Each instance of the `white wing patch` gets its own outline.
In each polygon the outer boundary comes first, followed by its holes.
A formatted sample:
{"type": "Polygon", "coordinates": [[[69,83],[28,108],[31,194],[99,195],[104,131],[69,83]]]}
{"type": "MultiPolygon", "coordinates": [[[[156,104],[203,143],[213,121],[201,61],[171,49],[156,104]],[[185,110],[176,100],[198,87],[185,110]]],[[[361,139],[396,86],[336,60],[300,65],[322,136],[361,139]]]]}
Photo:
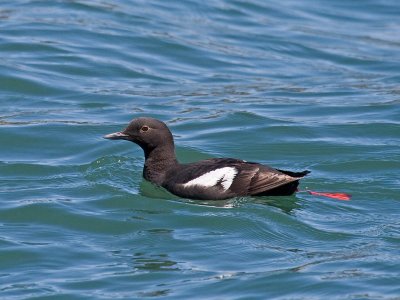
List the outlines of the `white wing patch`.
{"type": "Polygon", "coordinates": [[[182,185],[185,187],[196,186],[211,187],[215,186],[219,183],[221,184],[225,191],[229,189],[235,177],[238,172],[236,168],[232,167],[224,167],[206,173],[182,185]]]}

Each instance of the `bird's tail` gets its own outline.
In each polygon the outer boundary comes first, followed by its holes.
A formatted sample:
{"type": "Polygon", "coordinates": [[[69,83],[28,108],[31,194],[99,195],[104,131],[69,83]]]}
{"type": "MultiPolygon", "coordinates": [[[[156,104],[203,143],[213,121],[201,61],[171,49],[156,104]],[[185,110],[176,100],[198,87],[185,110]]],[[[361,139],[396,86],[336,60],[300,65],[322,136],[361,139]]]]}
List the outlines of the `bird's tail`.
{"type": "MultiPolygon", "coordinates": [[[[340,192],[323,192],[307,190],[303,191],[301,190],[297,190],[297,192],[306,192],[312,195],[317,196],[321,196],[333,199],[345,201],[349,201],[351,199],[351,195],[346,193],[340,192]]],[[[305,176],[311,172],[307,170],[305,170],[301,172],[295,172],[283,170],[277,170],[285,174],[295,178],[299,178],[299,179],[305,176]]]]}

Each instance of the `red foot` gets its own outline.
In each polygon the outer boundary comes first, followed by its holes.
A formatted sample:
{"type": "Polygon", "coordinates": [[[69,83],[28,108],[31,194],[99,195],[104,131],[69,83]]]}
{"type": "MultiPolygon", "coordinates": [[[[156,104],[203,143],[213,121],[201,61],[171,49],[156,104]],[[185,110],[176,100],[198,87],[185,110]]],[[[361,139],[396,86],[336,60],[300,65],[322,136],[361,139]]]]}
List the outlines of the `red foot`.
{"type": "Polygon", "coordinates": [[[307,192],[312,195],[323,196],[330,198],[336,199],[339,200],[348,201],[351,199],[351,195],[344,193],[338,193],[320,192],[310,191],[308,190],[307,192]]]}

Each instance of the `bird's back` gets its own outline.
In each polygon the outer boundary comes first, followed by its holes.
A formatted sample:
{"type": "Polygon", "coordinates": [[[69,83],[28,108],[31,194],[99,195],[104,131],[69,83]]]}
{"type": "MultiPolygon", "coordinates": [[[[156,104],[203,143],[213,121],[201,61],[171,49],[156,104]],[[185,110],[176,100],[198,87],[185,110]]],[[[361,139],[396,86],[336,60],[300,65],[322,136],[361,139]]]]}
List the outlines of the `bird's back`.
{"type": "Polygon", "coordinates": [[[225,199],[239,196],[260,195],[269,193],[274,193],[274,189],[281,187],[277,192],[283,195],[291,194],[296,190],[299,180],[304,173],[300,173],[278,170],[265,165],[236,159],[226,158],[215,158],[187,164],[180,164],[168,171],[166,178],[162,185],[171,192],[181,197],[196,199],[225,199]]]}

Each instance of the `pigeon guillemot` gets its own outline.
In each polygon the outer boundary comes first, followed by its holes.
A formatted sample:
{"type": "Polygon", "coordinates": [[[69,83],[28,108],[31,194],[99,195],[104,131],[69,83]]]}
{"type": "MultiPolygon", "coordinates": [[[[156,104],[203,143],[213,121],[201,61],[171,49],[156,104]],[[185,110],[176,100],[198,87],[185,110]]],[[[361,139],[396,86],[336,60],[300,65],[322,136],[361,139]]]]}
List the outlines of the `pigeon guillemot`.
{"type": "Polygon", "coordinates": [[[173,136],[166,124],[156,119],[147,117],[133,119],[123,131],[105,135],[104,138],[113,140],[122,139],[136,143],[143,149],[145,157],[143,172],[143,177],[154,184],[163,187],[172,193],[180,197],[201,200],[218,200],[241,196],[279,196],[290,195],[296,192],[300,179],[309,173],[310,171],[294,172],[276,169],[257,163],[231,158],[218,158],[203,160],[195,163],[181,164],[176,159],[173,136]]]}

